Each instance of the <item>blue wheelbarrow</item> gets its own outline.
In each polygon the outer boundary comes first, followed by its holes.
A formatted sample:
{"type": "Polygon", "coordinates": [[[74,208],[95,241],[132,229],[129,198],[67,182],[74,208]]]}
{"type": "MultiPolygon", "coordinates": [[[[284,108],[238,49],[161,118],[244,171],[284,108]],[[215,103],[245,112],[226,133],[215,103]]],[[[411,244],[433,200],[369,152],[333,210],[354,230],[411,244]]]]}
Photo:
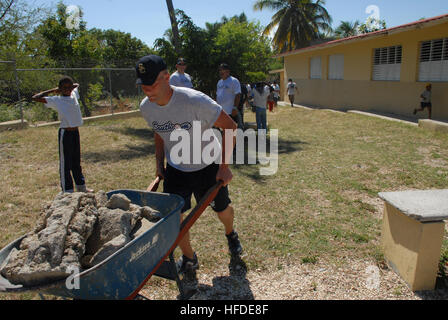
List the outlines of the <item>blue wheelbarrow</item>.
{"type": "MultiPolygon", "coordinates": [[[[14,285],[0,275],[0,292],[13,293],[18,293],[31,291],[35,292],[80,300],[131,300],[140,297],[139,292],[150,278],[154,275],[167,279],[176,281],[180,292],[180,299],[188,299],[188,295],[184,291],[176,269],[173,253],[180,241],[214,198],[222,186],[222,182],[218,182],[215,186],[211,188],[181,224],[180,219],[181,210],[184,205],[184,201],[180,196],[153,192],[132,190],[120,190],[112,191],[107,194],[109,198],[114,194],[120,193],[126,195],[134,204],[142,206],[148,205],[160,212],[162,217],[154,226],[100,263],[91,268],[84,271],[73,277],[73,283],[79,284],[75,286],[67,285],[67,279],[62,280],[35,287],[26,287],[22,285],[14,285]]],[[[0,266],[4,262],[13,248],[18,248],[25,235],[0,250],[0,266]]],[[[148,189],[153,191],[157,189],[160,180],[156,179],[148,189]]]]}

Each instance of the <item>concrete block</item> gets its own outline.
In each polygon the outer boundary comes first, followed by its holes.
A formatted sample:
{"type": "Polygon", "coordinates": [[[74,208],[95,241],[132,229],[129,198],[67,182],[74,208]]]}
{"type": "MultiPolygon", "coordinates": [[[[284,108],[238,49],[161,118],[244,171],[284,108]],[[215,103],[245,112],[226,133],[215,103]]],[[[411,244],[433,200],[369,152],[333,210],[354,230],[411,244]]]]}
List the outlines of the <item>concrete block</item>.
{"type": "Polygon", "coordinates": [[[421,119],[423,120],[419,120],[419,127],[422,128],[434,131],[448,133],[448,123],[444,122],[437,121],[426,119],[421,119]]]}
{"type": "Polygon", "coordinates": [[[397,274],[399,274],[413,291],[430,290],[434,290],[437,276],[444,231],[444,221],[423,222],[418,221],[408,216],[386,201],[385,205],[382,232],[382,247],[384,251],[384,255],[387,262],[397,274]]]}

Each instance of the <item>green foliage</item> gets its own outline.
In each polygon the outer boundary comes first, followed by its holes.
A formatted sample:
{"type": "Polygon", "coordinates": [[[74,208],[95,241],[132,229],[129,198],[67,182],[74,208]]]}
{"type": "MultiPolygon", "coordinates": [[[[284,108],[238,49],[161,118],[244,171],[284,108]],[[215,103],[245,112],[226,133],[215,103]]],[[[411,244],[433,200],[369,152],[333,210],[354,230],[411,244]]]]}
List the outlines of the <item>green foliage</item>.
{"type": "Polygon", "coordinates": [[[324,6],[325,0],[257,0],[254,6],[254,10],[259,10],[270,9],[276,11],[272,18],[271,22],[265,27],[264,34],[267,35],[276,30],[273,41],[276,51],[280,52],[284,52],[308,46],[315,40],[320,39],[322,33],[328,33],[331,29],[331,25],[332,19],[324,6]]]}
{"type": "Polygon", "coordinates": [[[368,18],[367,21],[359,26],[359,33],[364,34],[373,32],[386,29],[387,27],[385,20],[379,20],[372,18],[368,18]]]}
{"type": "MultiPolygon", "coordinates": [[[[195,88],[210,95],[214,94],[219,77],[218,70],[219,64],[225,62],[231,66],[231,74],[239,79],[241,83],[251,82],[255,79],[266,80],[270,66],[275,60],[271,58],[272,53],[268,39],[262,35],[262,29],[259,23],[249,22],[244,14],[230,18],[224,17],[220,22],[212,23],[207,23],[205,29],[200,28],[194,24],[190,17],[180,10],[177,11],[181,44],[181,55],[188,60],[188,72],[192,77],[195,88]]],[[[166,61],[172,72],[178,57],[174,49],[171,37],[171,33],[167,30],[166,37],[157,39],[154,44],[157,51],[166,61]]]]}
{"type": "Polygon", "coordinates": [[[348,21],[341,21],[339,27],[335,30],[334,34],[339,38],[343,38],[350,37],[358,35],[359,31],[360,23],[359,21],[352,22],[348,21]]]}

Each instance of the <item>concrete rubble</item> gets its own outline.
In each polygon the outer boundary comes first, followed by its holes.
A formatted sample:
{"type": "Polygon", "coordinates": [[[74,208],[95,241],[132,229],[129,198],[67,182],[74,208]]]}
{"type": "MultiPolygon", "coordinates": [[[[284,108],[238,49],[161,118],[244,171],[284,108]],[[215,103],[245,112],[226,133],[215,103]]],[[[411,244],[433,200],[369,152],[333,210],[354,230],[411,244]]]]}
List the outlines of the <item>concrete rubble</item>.
{"type": "Polygon", "coordinates": [[[151,228],[160,218],[159,212],[147,206],[143,207],[135,205],[123,194],[117,194],[108,199],[105,192],[101,191],[95,194],[77,193],[58,195],[52,203],[43,210],[35,227],[22,241],[19,250],[13,249],[5,262],[0,268],[0,274],[14,284],[21,284],[25,286],[36,286],[67,278],[75,268],[81,271],[93,267],[123,247],[132,240],[151,228]]]}

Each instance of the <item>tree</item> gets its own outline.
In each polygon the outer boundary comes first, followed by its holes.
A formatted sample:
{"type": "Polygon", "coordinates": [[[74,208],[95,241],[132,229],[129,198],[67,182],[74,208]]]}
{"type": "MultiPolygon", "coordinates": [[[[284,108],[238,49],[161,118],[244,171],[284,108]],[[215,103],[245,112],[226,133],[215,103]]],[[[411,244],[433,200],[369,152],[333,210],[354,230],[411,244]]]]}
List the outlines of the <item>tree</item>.
{"type": "Polygon", "coordinates": [[[174,47],[177,54],[180,55],[181,53],[180,39],[179,38],[178,24],[176,19],[176,15],[172,1],[173,0],[166,0],[167,5],[171,23],[171,27],[174,43],[174,47]]]}
{"type": "Polygon", "coordinates": [[[339,38],[345,38],[354,36],[358,35],[359,31],[360,22],[358,20],[354,22],[346,21],[341,21],[340,25],[338,27],[335,31],[335,35],[339,38]]]}
{"type": "Polygon", "coordinates": [[[145,44],[140,40],[132,36],[131,34],[111,29],[108,30],[92,29],[88,31],[99,41],[101,56],[101,64],[106,67],[121,68],[132,66],[143,56],[153,53],[153,51],[145,44]]]}
{"type": "Polygon", "coordinates": [[[275,49],[280,52],[290,51],[296,49],[308,46],[314,40],[319,39],[320,32],[330,30],[332,20],[324,6],[325,0],[258,0],[254,5],[254,10],[263,10],[267,8],[276,11],[271,21],[264,30],[264,34],[268,35],[276,29],[273,41],[275,49]]]}
{"type": "Polygon", "coordinates": [[[370,33],[373,32],[386,29],[387,28],[385,20],[379,20],[371,17],[367,19],[365,23],[360,25],[359,28],[359,32],[362,34],[370,33]]]}
{"type": "MultiPolygon", "coordinates": [[[[32,68],[37,66],[41,63],[48,63],[50,59],[39,53],[42,53],[42,44],[38,41],[42,38],[32,36],[33,30],[37,24],[49,14],[48,7],[34,7],[24,0],[0,0],[0,60],[5,61],[15,61],[18,68],[32,68]]],[[[16,103],[18,98],[13,64],[2,64],[0,75],[0,103],[16,103]]],[[[19,84],[21,88],[21,97],[26,96],[22,93],[30,92],[38,87],[38,83],[46,83],[42,79],[38,79],[36,74],[27,73],[26,78],[19,74],[19,84]]]]}
{"type": "Polygon", "coordinates": [[[4,19],[8,12],[10,11],[13,4],[15,0],[1,0],[0,3],[0,21],[4,19]]]}
{"type": "MultiPolygon", "coordinates": [[[[180,40],[183,56],[187,59],[189,67],[187,72],[192,75],[194,88],[213,96],[216,89],[216,84],[219,79],[218,69],[219,63],[226,62],[231,66],[233,75],[237,76],[242,83],[252,81],[255,76],[266,79],[272,55],[269,40],[262,33],[262,28],[259,23],[249,22],[244,14],[230,18],[223,17],[220,22],[212,23],[206,23],[206,29],[198,27],[182,10],[176,10],[179,23],[180,40]]],[[[166,61],[169,67],[173,68],[177,58],[169,31],[164,38],[160,38],[155,41],[155,47],[158,52],[166,61]]]]}

